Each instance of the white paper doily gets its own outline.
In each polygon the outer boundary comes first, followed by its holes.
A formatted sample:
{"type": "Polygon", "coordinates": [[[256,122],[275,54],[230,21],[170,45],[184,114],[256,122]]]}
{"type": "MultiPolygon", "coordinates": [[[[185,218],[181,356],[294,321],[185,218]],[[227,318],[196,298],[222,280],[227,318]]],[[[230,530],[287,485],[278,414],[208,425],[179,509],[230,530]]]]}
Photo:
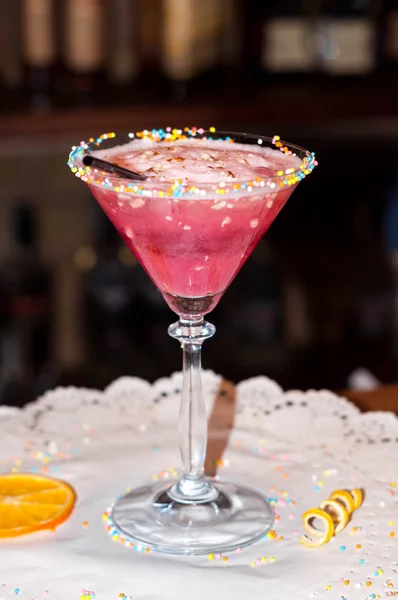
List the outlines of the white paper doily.
{"type": "MultiPolygon", "coordinates": [[[[392,413],[378,412],[362,413],[352,404],[328,391],[285,392],[274,382],[262,376],[236,385],[234,426],[218,469],[219,476],[225,479],[242,481],[264,492],[276,506],[277,520],[274,534],[245,550],[210,560],[206,557],[179,558],[133,550],[111,540],[104,528],[102,513],[119,493],[154,477],[168,477],[180,465],[176,433],[181,377],[179,373],[151,384],[137,378],[121,378],[103,391],[60,387],[22,410],[0,406],[0,464],[2,472],[31,470],[65,479],[74,486],[78,494],[77,507],[69,520],[54,533],[42,533],[0,543],[0,600],[19,597],[29,600],[78,600],[87,589],[98,600],[111,600],[124,597],[136,600],[197,600],[207,598],[235,600],[275,600],[332,599],[360,600],[398,596],[398,419],[392,413]],[[302,547],[298,541],[303,510],[317,506],[334,488],[363,487],[367,498],[345,530],[326,546],[313,550],[302,547]]],[[[209,415],[220,398],[221,377],[206,370],[203,374],[203,388],[209,415]]]]}

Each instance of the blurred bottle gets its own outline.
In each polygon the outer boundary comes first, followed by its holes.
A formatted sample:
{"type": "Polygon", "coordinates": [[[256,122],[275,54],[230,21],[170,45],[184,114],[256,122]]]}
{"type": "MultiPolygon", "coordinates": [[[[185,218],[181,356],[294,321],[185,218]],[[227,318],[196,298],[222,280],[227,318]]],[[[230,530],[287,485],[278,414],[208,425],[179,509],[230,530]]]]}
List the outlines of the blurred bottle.
{"type": "Polygon", "coordinates": [[[21,96],[20,92],[23,82],[23,67],[21,49],[22,45],[20,24],[21,22],[21,8],[20,3],[15,0],[0,0],[0,108],[17,108],[21,100],[21,96]]]}
{"type": "Polygon", "coordinates": [[[23,22],[23,50],[26,67],[26,81],[32,109],[39,112],[45,112],[51,108],[51,98],[53,90],[53,76],[56,57],[54,0],[23,0],[23,22]]]}
{"type": "Polygon", "coordinates": [[[140,7],[139,0],[108,0],[107,5],[107,17],[108,21],[107,38],[108,53],[107,60],[107,77],[109,82],[113,87],[118,101],[128,100],[126,93],[132,86],[138,75],[140,67],[139,44],[140,7]],[[121,95],[122,90],[124,92],[122,97],[121,95]]]}
{"type": "MultiPolygon", "coordinates": [[[[92,103],[99,85],[103,78],[104,66],[104,2],[100,0],[65,0],[65,10],[64,55],[65,65],[69,75],[69,83],[68,88],[65,92],[69,99],[72,94],[72,100],[79,104],[88,104],[92,103]]],[[[101,100],[102,96],[97,94],[96,99],[101,100]]]]}
{"type": "Polygon", "coordinates": [[[140,0],[139,10],[140,12],[139,43],[141,51],[141,58],[144,70],[153,73],[159,69],[161,57],[161,45],[159,42],[159,32],[162,26],[162,15],[159,11],[159,0],[140,0]]]}
{"type": "Polygon", "coordinates": [[[242,25],[243,11],[241,2],[238,0],[218,0],[221,4],[221,8],[223,23],[221,34],[219,41],[221,51],[220,56],[220,60],[221,74],[227,77],[230,75],[234,77],[241,73],[243,65],[243,53],[244,33],[242,25]]]}
{"type": "Polygon", "coordinates": [[[93,379],[95,385],[105,385],[118,376],[128,373],[132,367],[135,342],[134,335],[139,329],[142,318],[134,309],[136,292],[134,283],[135,259],[123,244],[116,230],[99,207],[94,204],[94,229],[91,243],[78,249],[74,258],[75,265],[83,274],[83,322],[85,331],[87,364],[87,368],[93,379]]]}
{"type": "Polygon", "coordinates": [[[394,333],[394,356],[398,360],[398,181],[396,178],[389,192],[388,198],[383,217],[382,222],[383,243],[388,262],[390,267],[394,300],[393,313],[394,311],[393,323],[391,328],[394,333]]]}
{"type": "MultiPolygon", "coordinates": [[[[231,22],[225,18],[225,0],[163,0],[163,48],[162,59],[164,72],[171,83],[172,99],[176,101],[182,101],[186,98],[190,83],[204,75],[208,75],[209,82],[218,75],[223,69],[227,47],[226,41],[231,32],[231,22]]],[[[231,10],[234,4],[232,0],[228,4],[227,11],[231,10]]]]}
{"type": "Polygon", "coordinates": [[[1,393],[1,402],[11,404],[20,404],[33,399],[40,393],[54,384],[56,375],[51,366],[51,351],[50,347],[52,316],[52,289],[50,273],[40,258],[38,250],[38,234],[35,210],[30,204],[22,200],[17,202],[12,211],[12,220],[13,244],[12,253],[2,266],[1,271],[2,304],[3,310],[3,333],[0,345],[1,393]]]}
{"type": "Polygon", "coordinates": [[[398,75],[398,0],[385,0],[385,4],[384,17],[382,27],[382,53],[385,70],[391,74],[398,75]]]}
{"type": "Polygon", "coordinates": [[[66,92],[70,83],[69,78],[69,74],[66,68],[65,61],[66,32],[65,23],[65,0],[53,0],[54,6],[54,28],[55,50],[56,60],[53,69],[52,81],[53,93],[53,104],[62,105],[65,100],[69,102],[66,92]]]}
{"type": "Polygon", "coordinates": [[[144,98],[145,102],[152,103],[159,102],[159,99],[164,97],[167,90],[168,82],[163,69],[162,46],[162,39],[163,17],[162,11],[163,7],[162,0],[139,0],[139,12],[140,18],[138,30],[138,40],[140,56],[140,69],[139,84],[140,98],[144,98]]]}
{"type": "MultiPolygon", "coordinates": [[[[175,320],[175,315],[171,312],[159,290],[154,285],[142,267],[138,267],[135,274],[135,282],[137,293],[136,303],[138,312],[142,319],[139,342],[142,349],[156,363],[163,362],[163,370],[167,364],[170,364],[168,372],[174,368],[175,362],[168,363],[174,358],[173,353],[173,348],[170,352],[170,341],[167,331],[169,324],[175,320]]],[[[153,375],[155,378],[167,372],[167,366],[163,373],[158,370],[158,366],[154,365],[155,369],[153,375]]]]}
{"type": "Polygon", "coordinates": [[[378,63],[378,48],[377,44],[378,20],[380,16],[381,0],[322,0],[317,27],[316,45],[320,69],[325,73],[332,76],[361,76],[368,75],[375,71],[378,63]]]}
{"type": "Polygon", "coordinates": [[[361,352],[364,358],[357,363],[374,371],[376,365],[381,365],[386,369],[394,350],[394,344],[396,344],[396,319],[396,301],[394,281],[394,274],[385,257],[373,247],[373,252],[362,252],[363,267],[359,273],[359,293],[357,311],[357,326],[361,352]]]}
{"type": "Polygon", "coordinates": [[[316,0],[288,0],[278,3],[257,2],[256,0],[246,0],[244,4],[245,22],[245,36],[244,59],[248,73],[258,80],[269,74],[281,76],[310,73],[316,69],[316,57],[313,32],[314,14],[316,12],[317,4],[316,0]]]}
{"type": "Polygon", "coordinates": [[[237,333],[239,341],[241,360],[254,371],[268,372],[278,370],[282,367],[286,358],[286,351],[284,327],[284,308],[282,283],[270,249],[266,242],[262,241],[255,250],[239,277],[239,283],[245,291],[237,319],[237,333]]]}

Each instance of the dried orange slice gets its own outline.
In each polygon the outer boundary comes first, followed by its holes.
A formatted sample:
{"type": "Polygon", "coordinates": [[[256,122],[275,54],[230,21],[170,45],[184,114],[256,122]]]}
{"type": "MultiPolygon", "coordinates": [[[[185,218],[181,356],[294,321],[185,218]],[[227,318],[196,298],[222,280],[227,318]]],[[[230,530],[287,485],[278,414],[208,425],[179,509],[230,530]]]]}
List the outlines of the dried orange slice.
{"type": "Polygon", "coordinates": [[[358,509],[362,504],[363,502],[363,492],[360,488],[356,488],[351,490],[350,490],[354,503],[354,510],[358,509]]]}
{"type": "Polygon", "coordinates": [[[72,512],[76,499],[76,495],[72,487],[59,480],[35,474],[21,474],[7,474],[0,476],[0,538],[14,537],[46,529],[53,530],[65,521],[72,512]]]}
{"type": "Polygon", "coordinates": [[[353,497],[349,491],[345,490],[336,490],[330,495],[330,499],[338,500],[344,507],[350,516],[356,506],[355,505],[353,497]]]}
{"type": "Polygon", "coordinates": [[[310,548],[318,547],[328,542],[333,537],[335,529],[332,517],[322,509],[311,509],[303,513],[302,519],[305,530],[318,539],[312,539],[306,535],[299,538],[299,541],[304,545],[310,548]],[[324,529],[322,530],[314,526],[314,520],[316,519],[324,525],[324,529]]]}
{"type": "Polygon", "coordinates": [[[320,502],[320,508],[326,512],[331,516],[334,523],[334,530],[335,534],[340,533],[346,526],[350,518],[350,516],[346,509],[341,502],[335,499],[328,499],[320,502]]]}

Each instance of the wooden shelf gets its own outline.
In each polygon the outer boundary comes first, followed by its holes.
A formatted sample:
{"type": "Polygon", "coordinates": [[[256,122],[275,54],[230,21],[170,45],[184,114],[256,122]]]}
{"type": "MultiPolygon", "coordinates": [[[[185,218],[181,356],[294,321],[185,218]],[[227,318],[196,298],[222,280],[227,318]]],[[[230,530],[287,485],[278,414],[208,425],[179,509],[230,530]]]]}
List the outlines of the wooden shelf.
{"type": "MultiPolygon", "coordinates": [[[[345,82],[328,80],[311,82],[277,83],[257,85],[232,83],[200,89],[196,95],[192,94],[184,104],[163,103],[149,103],[138,100],[130,106],[56,109],[46,114],[33,114],[27,111],[0,113],[0,130],[2,139],[19,137],[34,139],[38,137],[55,138],[85,137],[108,130],[138,130],[149,126],[182,125],[214,126],[221,128],[245,127],[249,129],[270,129],[274,132],[295,130],[315,131],[322,127],[328,127],[335,122],[344,134],[345,125],[349,129],[359,123],[375,120],[382,125],[398,119],[398,89],[386,80],[381,81],[367,80],[345,82]]],[[[388,133],[391,128],[384,126],[388,133]]]]}

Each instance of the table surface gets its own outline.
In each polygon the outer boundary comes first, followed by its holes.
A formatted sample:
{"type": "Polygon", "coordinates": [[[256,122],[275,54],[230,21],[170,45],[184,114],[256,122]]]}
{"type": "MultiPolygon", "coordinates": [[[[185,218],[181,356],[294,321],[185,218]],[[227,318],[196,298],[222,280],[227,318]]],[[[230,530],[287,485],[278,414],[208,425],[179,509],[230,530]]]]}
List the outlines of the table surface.
{"type": "MultiPolygon", "coordinates": [[[[266,589],[269,598],[330,600],[341,596],[350,600],[366,600],[370,594],[385,598],[384,586],[398,587],[396,532],[391,530],[397,511],[396,481],[398,458],[394,450],[398,436],[398,421],[387,414],[359,414],[326,391],[308,393],[306,402],[301,392],[291,391],[285,398],[267,378],[244,382],[240,388],[210,372],[203,372],[204,394],[210,410],[206,472],[245,480],[255,488],[273,492],[272,501],[278,506],[277,537],[264,540],[240,553],[231,553],[226,564],[217,557],[210,564],[207,556],[196,559],[173,559],[159,555],[130,551],[119,542],[111,544],[103,531],[102,512],[127,485],[136,485],[145,472],[170,475],[163,470],[177,461],[175,422],[178,412],[178,396],[182,381],[180,373],[159,382],[156,388],[131,379],[122,380],[109,396],[82,389],[61,389],[46,398],[46,410],[40,411],[37,406],[28,407],[18,430],[20,415],[12,413],[3,426],[0,438],[2,452],[9,465],[16,465],[16,456],[23,456],[23,468],[46,469],[69,482],[78,491],[79,501],[71,518],[57,533],[15,542],[12,547],[0,544],[0,561],[2,565],[1,596],[10,600],[21,591],[21,598],[44,598],[43,592],[61,600],[72,600],[81,596],[81,589],[93,590],[98,600],[137,597],[167,600],[179,598],[177,581],[182,591],[189,589],[191,600],[209,598],[262,600],[266,589]],[[366,503],[336,544],[327,545],[319,551],[305,550],[295,541],[301,530],[300,515],[336,490],[351,487],[354,480],[356,486],[366,489],[366,503]],[[255,417],[259,403],[264,402],[265,410],[255,417]],[[382,438],[386,427],[390,441],[382,438]],[[37,423],[37,430],[31,431],[32,423],[37,423]],[[225,431],[235,424],[235,432],[225,431]]],[[[398,389],[397,385],[368,392],[340,392],[363,409],[398,411],[398,389]]]]}
{"type": "Polygon", "coordinates": [[[398,385],[390,385],[388,386],[384,386],[371,391],[346,391],[342,394],[357,405],[362,410],[366,411],[370,410],[379,411],[391,411],[398,414],[398,385]]]}

